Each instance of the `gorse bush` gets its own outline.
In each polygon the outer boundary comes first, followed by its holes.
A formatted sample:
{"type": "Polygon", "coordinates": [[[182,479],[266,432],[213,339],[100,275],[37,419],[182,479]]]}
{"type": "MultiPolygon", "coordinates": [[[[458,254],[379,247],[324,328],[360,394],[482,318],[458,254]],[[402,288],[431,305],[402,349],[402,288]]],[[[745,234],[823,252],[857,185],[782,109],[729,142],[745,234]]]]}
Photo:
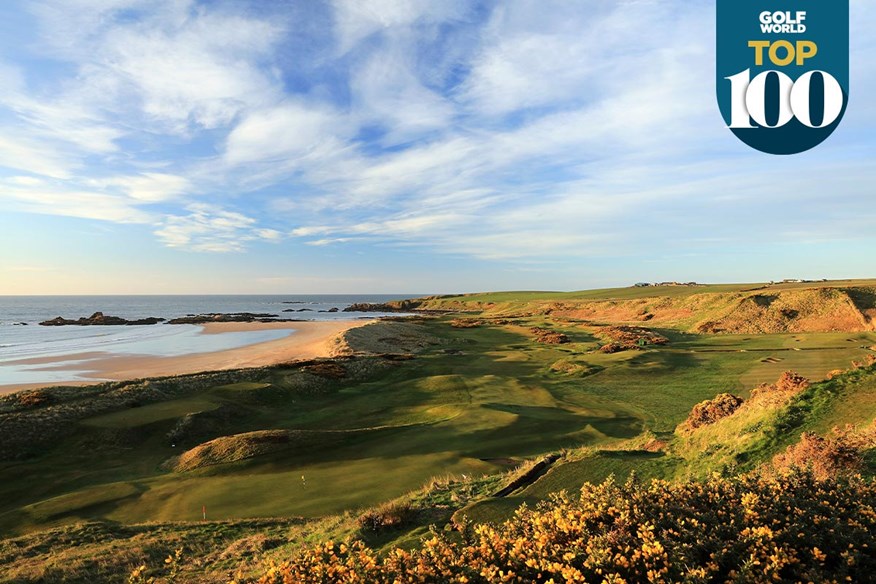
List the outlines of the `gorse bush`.
{"type": "Polygon", "coordinates": [[[707,400],[695,405],[692,409],[687,419],[683,424],[683,428],[692,430],[702,426],[712,424],[723,418],[731,415],[736,412],[743,403],[743,399],[728,393],[722,393],[711,400],[707,400]]]}
{"type": "Polygon", "coordinates": [[[434,534],[416,551],[395,550],[379,555],[359,542],[344,544],[328,543],[312,548],[283,563],[271,565],[257,582],[261,584],[467,582],[760,582],[793,581],[812,582],[871,581],[876,571],[876,485],[859,477],[819,480],[812,473],[796,471],[782,475],[752,474],[731,478],[713,476],[705,481],[639,483],[632,479],[622,486],[611,479],[600,485],[585,484],[576,498],[563,493],[533,509],[522,507],[511,520],[497,526],[487,524],[463,528],[461,534],[434,534]]]}
{"type": "Polygon", "coordinates": [[[416,515],[416,510],[409,501],[399,502],[393,501],[377,507],[367,510],[357,518],[357,523],[360,529],[367,532],[377,532],[389,529],[398,529],[410,523],[416,515]]]}
{"type": "Polygon", "coordinates": [[[54,402],[52,394],[42,389],[34,390],[17,393],[18,403],[19,405],[25,408],[35,408],[48,405],[54,402]]]}
{"type": "Polygon", "coordinates": [[[571,340],[566,334],[541,327],[533,327],[529,330],[535,335],[535,340],[540,343],[549,344],[565,344],[571,342],[571,340]]]}
{"type": "Polygon", "coordinates": [[[706,400],[697,404],[693,407],[686,420],[679,425],[678,430],[689,432],[701,427],[713,424],[725,418],[732,416],[745,405],[746,409],[754,408],[761,409],[783,406],[796,395],[807,389],[810,385],[810,381],[794,372],[785,372],[774,384],[763,384],[751,391],[750,397],[747,402],[740,397],[727,393],[722,393],[710,400],[706,400]]]}
{"type": "Polygon", "coordinates": [[[758,398],[765,400],[775,395],[783,396],[799,394],[810,386],[810,381],[806,378],[792,371],[787,371],[773,384],[764,384],[752,390],[751,395],[751,399],[758,398]]]}
{"type": "Polygon", "coordinates": [[[776,389],[780,391],[799,392],[804,390],[809,387],[810,381],[806,378],[792,371],[786,371],[775,384],[776,389]]]}
{"type": "Polygon", "coordinates": [[[667,345],[670,339],[656,332],[646,328],[631,326],[611,326],[600,328],[598,334],[610,341],[599,349],[603,352],[611,353],[628,350],[634,350],[653,345],[667,345]]]}
{"type": "Polygon", "coordinates": [[[780,470],[785,470],[797,467],[810,469],[817,477],[825,478],[844,473],[850,473],[862,470],[866,453],[876,447],[876,421],[867,427],[859,428],[849,425],[843,428],[834,428],[831,437],[821,437],[811,432],[803,433],[800,441],[774,457],[772,463],[773,467],[780,470]]]}

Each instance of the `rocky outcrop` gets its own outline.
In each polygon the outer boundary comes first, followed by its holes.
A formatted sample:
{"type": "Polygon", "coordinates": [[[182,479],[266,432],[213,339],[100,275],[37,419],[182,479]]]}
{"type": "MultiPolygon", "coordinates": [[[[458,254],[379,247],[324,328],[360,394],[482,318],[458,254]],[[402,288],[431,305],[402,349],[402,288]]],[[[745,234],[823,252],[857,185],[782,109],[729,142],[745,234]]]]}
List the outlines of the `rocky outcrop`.
{"type": "Polygon", "coordinates": [[[278,315],[274,314],[260,313],[205,313],[207,314],[192,315],[171,319],[167,324],[199,324],[221,322],[290,322],[287,320],[281,320],[277,319],[278,315]]]}
{"type": "Polygon", "coordinates": [[[120,317],[104,315],[104,312],[96,312],[89,317],[82,317],[76,320],[66,319],[60,316],[53,319],[38,323],[43,326],[114,326],[137,325],[153,325],[164,321],[164,318],[150,317],[141,319],[129,320],[120,317]]]}
{"type": "Polygon", "coordinates": [[[400,300],[387,303],[354,303],[344,309],[343,312],[409,312],[418,309],[421,303],[419,300],[400,300]]]}
{"type": "Polygon", "coordinates": [[[393,305],[382,303],[355,303],[343,309],[343,312],[398,312],[401,310],[393,305]]]}
{"type": "Polygon", "coordinates": [[[300,319],[279,319],[277,314],[259,313],[208,313],[175,318],[168,321],[164,318],[152,317],[140,319],[130,320],[114,316],[108,316],[101,312],[97,312],[89,317],[83,317],[75,320],[58,317],[38,323],[43,326],[107,326],[138,325],[152,325],[164,322],[171,324],[199,324],[223,322],[300,322],[300,319]]]}

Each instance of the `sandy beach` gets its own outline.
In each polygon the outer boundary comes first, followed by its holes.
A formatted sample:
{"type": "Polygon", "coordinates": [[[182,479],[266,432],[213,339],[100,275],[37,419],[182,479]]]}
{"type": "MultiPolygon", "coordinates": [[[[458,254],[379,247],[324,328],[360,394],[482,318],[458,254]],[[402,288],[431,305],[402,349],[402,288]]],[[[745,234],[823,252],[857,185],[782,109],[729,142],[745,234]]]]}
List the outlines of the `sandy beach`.
{"type": "Polygon", "coordinates": [[[81,386],[106,380],[118,380],[175,375],[219,370],[266,366],[292,361],[331,356],[334,338],[351,328],[368,324],[369,320],[257,323],[210,323],[203,325],[202,334],[216,334],[273,329],[294,330],[290,335],[280,339],[222,351],[167,357],[115,355],[97,352],[81,353],[22,360],[14,364],[41,365],[45,371],[83,370],[88,368],[89,374],[79,374],[80,379],[60,382],[0,385],[0,393],[9,393],[20,390],[59,385],[81,386]],[[75,366],[70,363],[76,361],[85,362],[75,366]],[[87,377],[95,381],[84,381],[80,377],[87,377]]]}

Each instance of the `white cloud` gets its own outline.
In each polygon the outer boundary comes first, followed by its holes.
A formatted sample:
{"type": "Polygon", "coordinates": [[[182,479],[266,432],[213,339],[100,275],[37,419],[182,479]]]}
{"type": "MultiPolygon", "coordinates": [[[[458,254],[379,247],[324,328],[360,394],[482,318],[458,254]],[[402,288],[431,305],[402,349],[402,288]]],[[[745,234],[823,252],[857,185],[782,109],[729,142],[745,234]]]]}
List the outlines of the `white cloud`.
{"type": "Polygon", "coordinates": [[[4,106],[17,115],[18,123],[6,129],[5,135],[14,136],[18,140],[40,140],[56,149],[65,149],[69,154],[74,148],[84,152],[105,154],[117,151],[115,140],[122,135],[121,131],[101,122],[98,115],[86,104],[80,103],[69,95],[59,99],[53,96],[29,93],[22,72],[15,68],[0,62],[0,106],[4,106]],[[60,140],[63,144],[51,144],[60,140]]]}
{"type": "Polygon", "coordinates": [[[354,112],[360,124],[369,124],[383,127],[389,133],[383,140],[387,145],[408,141],[427,132],[447,128],[455,114],[455,108],[450,101],[424,86],[415,71],[415,60],[410,39],[396,39],[390,46],[374,52],[362,65],[356,67],[351,79],[351,88],[354,112]]]}
{"type": "Polygon", "coordinates": [[[351,241],[351,238],[324,238],[306,242],[306,245],[317,247],[327,246],[329,245],[351,241]]]}
{"type": "Polygon", "coordinates": [[[297,102],[289,102],[277,107],[255,111],[241,121],[228,136],[224,158],[224,162],[231,165],[250,163],[279,162],[283,167],[293,166],[310,156],[320,156],[342,146],[335,134],[344,131],[344,122],[337,113],[326,107],[312,106],[297,102]]]}
{"type": "Polygon", "coordinates": [[[334,0],[335,23],[340,52],[345,53],[372,34],[390,29],[404,29],[420,23],[431,24],[462,18],[469,9],[466,2],[459,0],[443,0],[439,2],[424,2],[417,0],[371,0],[364,2],[357,0],[334,0]]]}
{"type": "Polygon", "coordinates": [[[693,42],[680,31],[711,23],[711,11],[701,7],[683,13],[658,2],[638,2],[636,8],[647,15],[648,26],[629,20],[630,4],[601,4],[584,18],[579,6],[564,5],[549,9],[538,3],[507,4],[495,11],[471,76],[461,92],[466,107],[486,116],[537,106],[551,106],[510,128],[487,123],[480,130],[475,127],[486,119],[470,116],[466,126],[451,125],[438,139],[364,160],[353,157],[343,161],[330,185],[333,214],[347,209],[364,211],[365,219],[326,228],[325,216],[312,232],[305,226],[292,233],[299,236],[334,235],[317,241],[322,245],[352,235],[364,234],[386,240],[435,246],[443,250],[492,257],[535,257],[547,254],[591,255],[596,240],[613,244],[626,229],[624,219],[635,225],[636,205],[660,200],[671,202],[678,197],[667,185],[678,179],[660,170],[661,166],[686,155],[696,159],[701,144],[718,134],[711,81],[712,65],[708,53],[710,37],[693,42]],[[487,63],[500,61],[509,67],[505,81],[513,85],[489,85],[478,68],[487,63]],[[626,48],[632,37],[637,41],[634,49],[626,48]],[[661,34],[644,34],[656,28],[661,34]]]}
{"type": "Polygon", "coordinates": [[[55,183],[43,181],[22,181],[18,178],[11,180],[0,180],[0,204],[18,211],[65,216],[121,223],[149,223],[152,219],[151,214],[140,209],[128,199],[95,191],[81,190],[74,188],[69,188],[62,183],[55,183]]]}
{"type": "Polygon", "coordinates": [[[142,30],[118,29],[107,36],[99,65],[104,68],[101,73],[110,73],[131,84],[145,113],[152,118],[186,127],[190,122],[209,129],[229,124],[242,109],[267,104],[279,97],[273,80],[264,74],[252,61],[264,53],[278,36],[278,30],[270,24],[241,18],[204,14],[185,21],[180,26],[142,30]]]}
{"type": "Polygon", "coordinates": [[[260,61],[270,58],[270,50],[281,37],[284,30],[275,23],[216,9],[209,10],[198,8],[190,0],[161,0],[156,3],[134,0],[108,0],[99,2],[47,0],[32,7],[43,25],[45,49],[79,65],[79,78],[71,93],[95,98],[99,106],[120,113],[134,107],[162,131],[187,132],[191,125],[209,129],[227,125],[244,109],[263,106],[278,99],[280,94],[276,80],[260,66],[260,61]],[[134,11],[139,18],[129,20],[119,17],[122,10],[134,11]]]}
{"type": "Polygon", "coordinates": [[[236,252],[243,251],[248,243],[259,239],[273,241],[279,239],[280,233],[271,229],[257,228],[255,219],[240,213],[226,210],[216,206],[198,203],[187,206],[188,215],[168,215],[161,221],[155,234],[166,246],[200,252],[236,252]]]}
{"type": "Polygon", "coordinates": [[[283,238],[283,234],[279,231],[273,229],[265,228],[260,229],[256,229],[254,233],[257,237],[269,241],[279,241],[283,238]]]}
{"type": "Polygon", "coordinates": [[[13,176],[5,179],[5,182],[10,185],[30,187],[45,185],[47,183],[44,179],[28,176],[13,176]]]}
{"type": "Polygon", "coordinates": [[[147,172],[136,175],[126,176],[120,176],[90,181],[95,185],[101,187],[117,187],[133,199],[147,203],[152,203],[174,199],[187,192],[192,187],[190,182],[186,177],[162,173],[147,172]]]}
{"type": "Polygon", "coordinates": [[[297,228],[292,230],[291,235],[298,237],[305,237],[330,233],[333,231],[333,228],[325,226],[310,226],[308,227],[303,227],[297,228]]]}
{"type": "Polygon", "coordinates": [[[54,178],[67,178],[71,176],[76,164],[50,143],[23,136],[17,136],[15,131],[0,127],[0,167],[4,167],[54,178]]]}

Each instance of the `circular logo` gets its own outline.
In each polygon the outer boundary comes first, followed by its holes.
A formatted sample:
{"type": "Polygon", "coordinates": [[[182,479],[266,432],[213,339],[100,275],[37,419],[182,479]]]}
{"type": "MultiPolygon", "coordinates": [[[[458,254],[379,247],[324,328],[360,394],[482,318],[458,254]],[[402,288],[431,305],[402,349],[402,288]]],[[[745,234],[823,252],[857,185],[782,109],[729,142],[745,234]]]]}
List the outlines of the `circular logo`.
{"type": "Polygon", "coordinates": [[[757,1],[717,0],[717,49],[716,83],[718,103],[727,126],[738,138],[751,147],[768,154],[789,155],[806,151],[825,141],[839,125],[848,106],[849,54],[849,0],[769,0],[757,1]]]}

